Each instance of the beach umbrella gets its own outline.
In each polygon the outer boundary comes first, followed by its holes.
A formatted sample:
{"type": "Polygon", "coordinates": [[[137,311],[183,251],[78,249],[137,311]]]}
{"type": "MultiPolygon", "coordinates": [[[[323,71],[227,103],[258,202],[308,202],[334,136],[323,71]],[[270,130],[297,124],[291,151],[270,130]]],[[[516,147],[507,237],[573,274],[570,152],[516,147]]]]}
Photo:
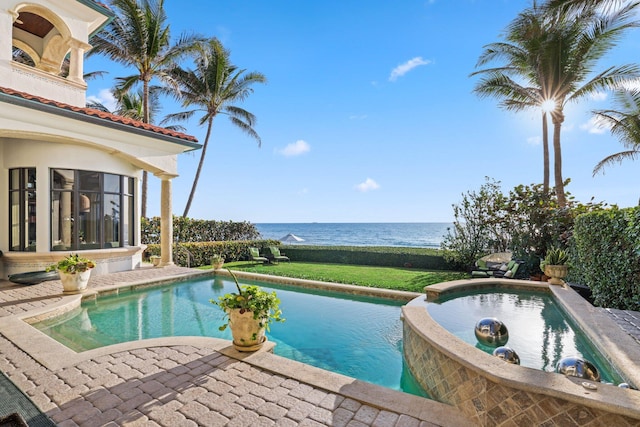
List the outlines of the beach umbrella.
{"type": "Polygon", "coordinates": [[[489,262],[494,262],[498,263],[503,262],[507,262],[511,260],[512,254],[511,252],[503,252],[499,253],[495,253],[487,255],[479,259],[481,260],[489,262]]]}
{"type": "Polygon", "coordinates": [[[290,233],[288,234],[280,239],[278,239],[282,242],[290,243],[297,242],[302,242],[305,240],[291,233],[290,233]]]}

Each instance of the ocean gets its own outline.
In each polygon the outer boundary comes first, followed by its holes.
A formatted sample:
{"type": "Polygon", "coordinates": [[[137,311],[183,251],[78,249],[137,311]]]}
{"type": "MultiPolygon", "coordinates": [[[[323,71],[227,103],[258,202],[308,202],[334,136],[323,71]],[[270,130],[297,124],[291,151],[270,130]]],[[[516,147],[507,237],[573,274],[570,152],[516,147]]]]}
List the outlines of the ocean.
{"type": "Polygon", "coordinates": [[[281,240],[290,233],[304,240],[300,242],[282,242],[286,244],[291,244],[343,246],[386,246],[409,247],[439,248],[448,228],[452,227],[452,223],[278,223],[260,223],[255,225],[263,238],[281,240]]]}

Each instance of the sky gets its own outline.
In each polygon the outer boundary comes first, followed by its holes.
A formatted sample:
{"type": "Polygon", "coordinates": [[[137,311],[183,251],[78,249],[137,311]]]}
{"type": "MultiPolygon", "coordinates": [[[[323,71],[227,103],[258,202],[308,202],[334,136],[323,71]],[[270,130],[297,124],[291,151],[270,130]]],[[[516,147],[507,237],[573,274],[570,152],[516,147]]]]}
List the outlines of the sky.
{"type": "MultiPolygon", "coordinates": [[[[183,33],[217,37],[230,52],[231,61],[239,68],[264,74],[268,83],[253,85],[254,91],[240,106],[258,117],[255,128],[262,140],[261,147],[221,114],[215,121],[202,175],[188,216],[192,218],[259,223],[360,222],[453,222],[453,205],[461,203],[463,194],[478,190],[487,177],[499,181],[504,193],[520,184],[541,183],[543,171],[540,112],[515,113],[501,110],[496,99],[480,98],[472,92],[479,78],[470,76],[485,45],[499,41],[508,23],[530,4],[530,0],[421,0],[385,1],[327,0],[323,1],[265,0],[216,1],[206,0],[164,0],[173,39],[183,33]]],[[[630,160],[606,169],[604,174],[592,176],[593,167],[606,156],[624,150],[620,142],[607,131],[594,127],[591,110],[611,107],[611,97],[603,93],[566,108],[561,142],[564,178],[572,179],[567,189],[580,202],[600,201],[625,207],[638,205],[640,165],[630,160]]],[[[88,81],[87,96],[109,105],[113,78],[135,73],[96,55],[86,61],[84,71],[109,70],[106,77],[88,81]]],[[[183,214],[201,152],[195,151],[178,156],[179,177],[173,179],[173,213],[183,214]]],[[[596,68],[640,62],[640,36],[634,29],[596,68]]],[[[150,175],[147,216],[160,216],[160,180],[150,175]]],[[[193,120],[182,125],[203,143],[206,129],[193,120]]],[[[182,110],[180,105],[169,99],[163,99],[163,115],[182,110]]]]}

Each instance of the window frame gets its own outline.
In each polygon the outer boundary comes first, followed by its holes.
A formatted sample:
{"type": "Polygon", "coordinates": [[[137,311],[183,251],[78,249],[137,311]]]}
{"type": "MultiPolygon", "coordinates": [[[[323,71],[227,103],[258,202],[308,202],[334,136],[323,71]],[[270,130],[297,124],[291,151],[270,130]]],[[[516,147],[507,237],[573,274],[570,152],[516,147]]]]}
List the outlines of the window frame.
{"type": "MultiPolygon", "coordinates": [[[[133,209],[126,213],[126,219],[121,216],[116,220],[117,233],[113,235],[113,229],[108,237],[106,223],[108,217],[113,220],[114,216],[109,217],[105,204],[107,200],[113,201],[115,197],[118,202],[108,208],[109,212],[116,214],[118,206],[122,211],[125,201],[130,204],[135,201],[135,182],[133,177],[113,173],[88,170],[63,168],[49,168],[50,188],[50,214],[49,218],[50,224],[49,247],[52,252],[89,249],[98,250],[113,249],[133,246],[135,242],[135,213],[133,209]],[[70,214],[71,226],[70,247],[54,242],[55,229],[62,229],[60,215],[54,225],[55,201],[62,201],[62,193],[70,193],[69,203],[71,204],[70,214]],[[87,230],[86,226],[82,226],[84,219],[83,215],[86,211],[82,210],[84,205],[80,199],[85,197],[92,201],[90,206],[96,207],[100,219],[95,222],[93,231],[97,238],[91,242],[81,242],[81,235],[87,230]],[[54,188],[55,176],[56,171],[65,171],[74,177],[70,189],[54,188]],[[119,190],[115,192],[105,188],[105,175],[118,177],[119,190]],[[82,188],[82,178],[93,174],[97,175],[97,188],[82,188]],[[117,237],[117,245],[113,245],[113,237],[117,237]]],[[[114,227],[113,221],[110,227],[114,227]]]]}

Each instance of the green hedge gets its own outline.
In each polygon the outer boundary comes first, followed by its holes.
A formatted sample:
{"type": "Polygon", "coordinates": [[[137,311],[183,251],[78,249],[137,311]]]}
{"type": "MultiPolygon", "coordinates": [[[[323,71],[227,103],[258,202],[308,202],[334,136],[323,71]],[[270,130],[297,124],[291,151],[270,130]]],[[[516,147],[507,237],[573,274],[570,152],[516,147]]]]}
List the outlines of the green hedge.
{"type": "MultiPolygon", "coordinates": [[[[242,241],[206,242],[180,243],[174,243],[173,248],[173,259],[176,264],[182,266],[196,267],[210,265],[210,260],[213,254],[223,255],[226,262],[246,260],[249,252],[248,247],[259,247],[262,253],[264,248],[273,245],[277,246],[280,242],[273,240],[246,240],[242,241]]],[[[145,251],[144,258],[147,259],[151,256],[155,255],[160,256],[160,244],[149,244],[145,251]]]]}
{"type": "Polygon", "coordinates": [[[640,207],[623,209],[614,208],[581,215],[576,218],[571,245],[572,264],[570,280],[590,286],[596,306],[640,311],[640,207]]]}
{"type": "Polygon", "coordinates": [[[293,261],[362,265],[401,267],[409,267],[433,270],[455,270],[455,266],[445,260],[441,251],[437,249],[397,247],[374,247],[352,246],[323,246],[290,245],[282,247],[282,251],[293,261]]]}
{"type": "MultiPolygon", "coordinates": [[[[254,224],[247,222],[219,221],[194,219],[177,216],[173,216],[173,240],[176,242],[203,242],[249,240],[255,240],[260,238],[260,234],[254,224]]],[[[154,217],[152,218],[142,218],[141,223],[141,242],[144,244],[160,244],[160,239],[161,221],[160,217],[154,217]]]]}

